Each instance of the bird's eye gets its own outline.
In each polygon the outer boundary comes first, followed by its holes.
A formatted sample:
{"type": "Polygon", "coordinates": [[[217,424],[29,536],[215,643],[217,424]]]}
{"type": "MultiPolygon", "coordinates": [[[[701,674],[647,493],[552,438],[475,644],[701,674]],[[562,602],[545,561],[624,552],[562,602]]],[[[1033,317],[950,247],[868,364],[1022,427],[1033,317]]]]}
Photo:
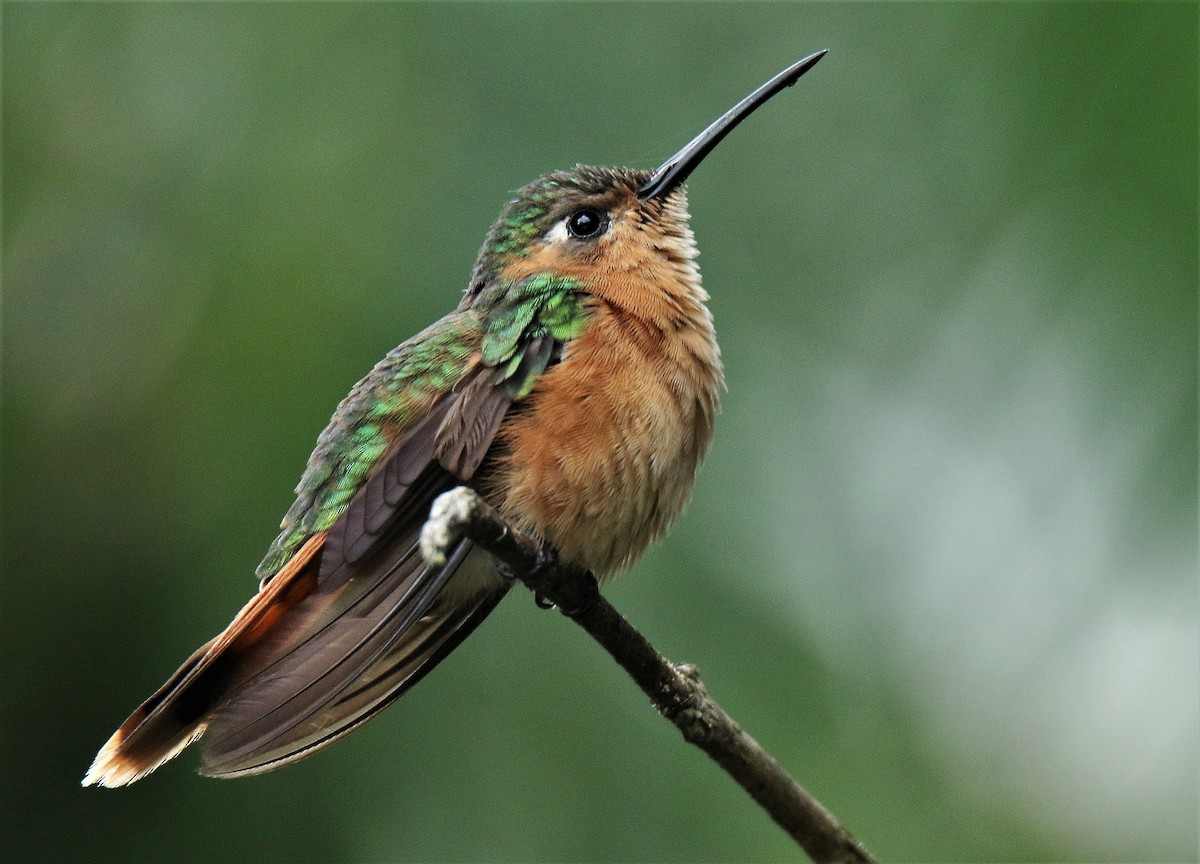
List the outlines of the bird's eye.
{"type": "Polygon", "coordinates": [[[592,209],[585,208],[575,211],[566,218],[566,228],[571,236],[578,239],[587,239],[596,237],[603,233],[608,227],[608,220],[605,214],[592,209]]]}

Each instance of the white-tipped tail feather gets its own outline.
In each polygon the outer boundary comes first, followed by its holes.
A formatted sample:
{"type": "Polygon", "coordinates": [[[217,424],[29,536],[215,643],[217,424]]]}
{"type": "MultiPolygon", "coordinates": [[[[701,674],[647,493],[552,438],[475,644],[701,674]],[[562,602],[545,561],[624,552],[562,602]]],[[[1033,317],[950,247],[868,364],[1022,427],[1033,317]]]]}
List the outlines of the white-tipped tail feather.
{"type": "Polygon", "coordinates": [[[137,765],[130,761],[121,751],[121,744],[125,737],[124,730],[119,730],[103,745],[83,779],[81,785],[86,787],[93,785],[112,788],[128,785],[142,778],[176,756],[184,749],[203,735],[206,725],[200,725],[190,736],[183,739],[157,761],[148,765],[137,765]]]}

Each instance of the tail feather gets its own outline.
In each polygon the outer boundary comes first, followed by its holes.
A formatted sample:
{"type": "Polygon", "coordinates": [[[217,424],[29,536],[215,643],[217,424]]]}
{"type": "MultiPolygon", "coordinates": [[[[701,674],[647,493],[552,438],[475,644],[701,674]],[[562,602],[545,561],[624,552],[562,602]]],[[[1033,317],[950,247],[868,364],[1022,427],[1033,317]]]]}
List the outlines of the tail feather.
{"type": "Polygon", "coordinates": [[[282,627],[278,638],[288,647],[271,663],[236,688],[213,716],[213,736],[205,745],[205,763],[209,766],[251,758],[266,751],[287,747],[313,731],[320,732],[352,720],[341,706],[341,697],[365,675],[390,648],[398,645],[405,651],[415,648],[417,631],[411,626],[425,612],[465,556],[470,544],[464,542],[445,567],[433,573],[414,550],[398,559],[402,566],[386,566],[381,578],[361,578],[338,589],[338,594],[364,594],[350,603],[338,602],[339,612],[332,620],[311,619],[282,627]]]}
{"type": "Polygon", "coordinates": [[[133,783],[175,756],[204,733],[205,726],[199,721],[186,722],[173,715],[161,714],[154,723],[146,723],[157,707],[179,689],[180,684],[205,656],[218,639],[214,638],[196,651],[171,679],[131,715],[100,749],[82,782],[83,786],[95,785],[115,787],[133,783]]]}
{"type": "Polygon", "coordinates": [[[506,584],[495,590],[482,592],[460,602],[436,604],[430,613],[410,621],[398,631],[389,625],[374,637],[365,637],[359,625],[348,628],[354,646],[343,643],[325,653],[323,662],[284,663],[270,676],[257,676],[212,716],[205,742],[201,774],[218,777],[237,777],[265,772],[294,762],[331,744],[365,723],[410,689],[471,633],[504,596],[506,584]],[[287,694],[304,694],[302,699],[293,699],[287,694]]]}
{"type": "Polygon", "coordinates": [[[415,536],[404,536],[391,555],[375,555],[353,577],[332,586],[320,579],[322,535],[316,535],[247,605],[224,632],[194,653],[163,687],[134,712],[102,748],[83,781],[84,785],[119,786],[139,780],[204,735],[202,774],[225,777],[259,773],[296,761],[348,734],[408,690],[476,628],[503,596],[508,584],[495,577],[478,579],[494,572],[488,557],[463,540],[443,568],[429,568],[415,550],[415,536]],[[470,588],[445,590],[460,567],[471,560],[461,584],[470,588]]]}
{"type": "Polygon", "coordinates": [[[223,632],[193,653],[160,689],[135,710],[101,748],[81,784],[115,787],[135,782],[175,756],[205,732],[205,718],[239,673],[239,659],[254,648],[288,610],[316,590],[316,568],[308,566],[324,542],[324,533],[312,536],[282,570],[251,599],[223,632]]]}

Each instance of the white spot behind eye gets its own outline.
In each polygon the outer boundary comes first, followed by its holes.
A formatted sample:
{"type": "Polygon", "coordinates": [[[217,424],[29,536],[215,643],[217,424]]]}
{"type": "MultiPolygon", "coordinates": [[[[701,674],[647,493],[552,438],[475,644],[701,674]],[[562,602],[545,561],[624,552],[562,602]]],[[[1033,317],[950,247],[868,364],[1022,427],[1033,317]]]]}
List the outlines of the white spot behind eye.
{"type": "Polygon", "coordinates": [[[556,244],[564,242],[570,238],[566,226],[566,216],[564,218],[556,222],[544,236],[544,241],[548,244],[556,244]]]}

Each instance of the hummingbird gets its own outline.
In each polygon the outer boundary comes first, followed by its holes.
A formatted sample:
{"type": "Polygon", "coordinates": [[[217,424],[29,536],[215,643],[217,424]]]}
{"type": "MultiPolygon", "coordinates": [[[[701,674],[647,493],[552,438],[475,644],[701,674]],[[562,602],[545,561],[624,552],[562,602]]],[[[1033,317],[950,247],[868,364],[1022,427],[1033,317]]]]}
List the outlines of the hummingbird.
{"type": "Polygon", "coordinates": [[[259,590],[223,631],[193,653],[162,687],[137,708],[99,751],[82,784],[115,787],[135,782],[203,737],[201,774],[223,778],[257,774],[294,762],[338,740],[374,717],[427,674],[485,619],[513,584],[491,556],[465,539],[456,544],[442,567],[426,564],[418,550],[418,533],[436,496],[459,485],[471,486],[510,523],[552,547],[562,561],[590,571],[601,581],[632,564],[669,526],[685,504],[710,441],[725,377],[698,267],[683,182],[712,149],[747,116],[814,66],[827,52],[819,51],[785,69],[748,95],[653,171],[585,166],[543,175],[514,194],[487,235],[457,309],[391,351],[349,392],[320,436],[278,534],[258,568],[259,590]]]}

